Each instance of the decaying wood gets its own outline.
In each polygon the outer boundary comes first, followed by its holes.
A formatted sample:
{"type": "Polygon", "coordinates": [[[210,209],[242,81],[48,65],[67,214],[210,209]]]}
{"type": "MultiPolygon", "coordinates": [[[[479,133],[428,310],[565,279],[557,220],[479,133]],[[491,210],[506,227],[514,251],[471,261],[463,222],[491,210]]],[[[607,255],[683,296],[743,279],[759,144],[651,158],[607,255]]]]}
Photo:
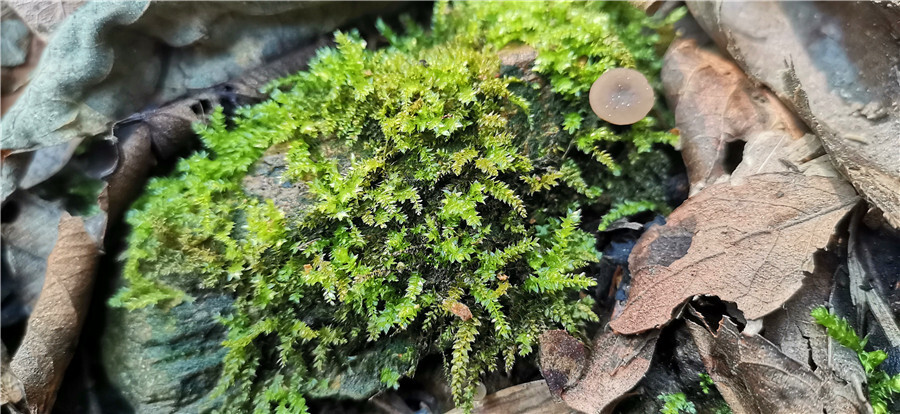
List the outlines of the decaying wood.
{"type": "Polygon", "coordinates": [[[31,414],[49,413],[53,406],[58,388],[75,350],[83,322],[88,310],[96,267],[100,252],[98,244],[86,231],[82,219],[63,213],[59,226],[58,240],[48,259],[47,271],[43,289],[30,319],[21,345],[10,363],[10,370],[23,384],[28,409],[31,414]]]}

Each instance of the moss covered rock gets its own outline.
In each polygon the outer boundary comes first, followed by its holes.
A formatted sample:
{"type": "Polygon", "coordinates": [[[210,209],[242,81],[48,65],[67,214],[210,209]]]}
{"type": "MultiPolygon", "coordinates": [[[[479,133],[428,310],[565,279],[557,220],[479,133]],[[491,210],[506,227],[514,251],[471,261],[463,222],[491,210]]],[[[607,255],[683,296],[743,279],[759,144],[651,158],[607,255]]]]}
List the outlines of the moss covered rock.
{"type": "Polygon", "coordinates": [[[382,24],[381,30],[392,46],[372,52],[356,33],[337,33],[337,47],[320,51],[308,70],[270,85],[271,101],[240,109],[228,123],[220,110],[198,130],[207,149],[181,161],[174,175],[154,180],[128,219],[132,226],[125,268],[126,287],[112,301],[112,305],[157,314],[202,292],[215,291],[234,299],[230,310],[218,319],[227,331],[217,392],[223,412],[304,412],[307,397],[332,396],[363,398],[413,372],[417,361],[426,354],[444,353],[454,400],[468,410],[480,374],[510,367],[516,359],[530,356],[542,330],[561,327],[577,334],[595,317],[591,296],[579,293],[596,282],[583,269],[600,258],[592,231],[617,216],[642,209],[665,209],[662,185],[670,167],[668,158],[655,149],[677,139],[648,117],[629,127],[614,127],[598,119],[589,109],[586,93],[595,78],[611,67],[633,67],[655,79],[659,66],[652,27],[641,12],[621,3],[482,3],[437,4],[430,32],[409,24],[403,37],[382,24]]]}

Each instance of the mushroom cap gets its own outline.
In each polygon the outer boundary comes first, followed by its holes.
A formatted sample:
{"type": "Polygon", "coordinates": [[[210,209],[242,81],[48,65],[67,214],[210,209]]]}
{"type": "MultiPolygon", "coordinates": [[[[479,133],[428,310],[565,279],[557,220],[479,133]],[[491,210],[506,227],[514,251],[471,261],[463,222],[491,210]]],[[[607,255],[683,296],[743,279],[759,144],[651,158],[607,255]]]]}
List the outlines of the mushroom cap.
{"type": "Polygon", "coordinates": [[[621,125],[628,125],[633,124],[642,119],[648,114],[654,105],[654,93],[646,77],[638,71],[628,68],[614,68],[603,73],[592,86],[589,93],[589,99],[592,110],[602,119],[612,124],[621,125]]]}

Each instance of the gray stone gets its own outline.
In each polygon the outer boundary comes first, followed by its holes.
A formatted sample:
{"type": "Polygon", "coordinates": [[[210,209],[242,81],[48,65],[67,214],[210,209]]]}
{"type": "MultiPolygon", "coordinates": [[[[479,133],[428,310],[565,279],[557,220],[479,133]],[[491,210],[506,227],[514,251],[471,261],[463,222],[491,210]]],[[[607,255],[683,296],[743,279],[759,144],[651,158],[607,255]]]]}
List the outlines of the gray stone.
{"type": "Polygon", "coordinates": [[[112,384],[118,388],[133,407],[136,413],[195,413],[210,412],[217,402],[208,398],[221,373],[221,362],[226,350],[220,345],[226,335],[226,328],[217,321],[217,317],[229,312],[233,301],[224,295],[208,294],[168,309],[152,307],[135,310],[110,308],[102,343],[102,362],[112,384]]]}

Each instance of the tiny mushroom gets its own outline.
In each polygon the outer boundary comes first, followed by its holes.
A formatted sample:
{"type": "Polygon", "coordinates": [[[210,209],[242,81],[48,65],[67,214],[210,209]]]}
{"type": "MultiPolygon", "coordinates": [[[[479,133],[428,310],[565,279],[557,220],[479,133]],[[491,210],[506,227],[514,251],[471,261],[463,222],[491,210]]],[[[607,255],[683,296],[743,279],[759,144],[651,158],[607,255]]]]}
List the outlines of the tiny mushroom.
{"type": "Polygon", "coordinates": [[[628,125],[633,124],[642,119],[647,115],[654,105],[654,93],[647,79],[639,72],[633,69],[625,68],[615,68],[607,71],[599,77],[592,86],[589,93],[589,99],[592,110],[602,119],[612,124],[621,125],[628,125]]]}

